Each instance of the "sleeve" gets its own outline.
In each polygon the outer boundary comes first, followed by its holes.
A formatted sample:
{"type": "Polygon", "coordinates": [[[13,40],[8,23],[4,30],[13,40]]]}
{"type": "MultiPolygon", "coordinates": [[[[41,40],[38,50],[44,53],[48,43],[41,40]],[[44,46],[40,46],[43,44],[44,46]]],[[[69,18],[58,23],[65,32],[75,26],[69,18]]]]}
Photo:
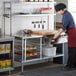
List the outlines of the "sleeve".
{"type": "Polygon", "coordinates": [[[70,19],[65,16],[63,16],[62,21],[62,29],[65,30],[67,29],[65,28],[67,28],[69,24],[69,20],[67,19],[70,19]]]}

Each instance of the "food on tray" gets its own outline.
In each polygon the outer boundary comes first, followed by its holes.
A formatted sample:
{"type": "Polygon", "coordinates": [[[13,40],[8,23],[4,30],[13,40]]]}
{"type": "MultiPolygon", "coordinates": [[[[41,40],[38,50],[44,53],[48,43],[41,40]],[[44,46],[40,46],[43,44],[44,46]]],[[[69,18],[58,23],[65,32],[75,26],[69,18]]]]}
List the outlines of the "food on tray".
{"type": "Polygon", "coordinates": [[[33,52],[33,55],[38,55],[38,53],[37,52],[33,52]]]}
{"type": "Polygon", "coordinates": [[[19,49],[23,48],[20,46],[15,46],[15,48],[19,49]]]}
{"type": "Polygon", "coordinates": [[[38,49],[36,48],[38,47],[32,46],[26,46],[26,50],[38,49]]]}
{"type": "MultiPolygon", "coordinates": [[[[38,53],[36,52],[31,52],[27,51],[26,54],[26,56],[31,56],[38,55],[38,53]]],[[[22,55],[22,52],[20,50],[19,52],[15,52],[15,54],[20,55],[22,55]]]]}
{"type": "MultiPolygon", "coordinates": [[[[26,46],[26,50],[30,50],[37,49],[37,47],[33,46],[26,46]]],[[[15,48],[21,49],[23,47],[19,46],[15,46],[15,48]]]]}

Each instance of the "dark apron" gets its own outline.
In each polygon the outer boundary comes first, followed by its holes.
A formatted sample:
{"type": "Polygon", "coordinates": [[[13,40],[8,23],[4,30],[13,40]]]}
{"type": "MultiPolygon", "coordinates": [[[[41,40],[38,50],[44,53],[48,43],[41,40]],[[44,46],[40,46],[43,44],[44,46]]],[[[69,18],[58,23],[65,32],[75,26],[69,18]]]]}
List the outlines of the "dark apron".
{"type": "Polygon", "coordinates": [[[76,47],[76,27],[71,27],[73,28],[67,28],[68,40],[68,47],[76,47]]]}

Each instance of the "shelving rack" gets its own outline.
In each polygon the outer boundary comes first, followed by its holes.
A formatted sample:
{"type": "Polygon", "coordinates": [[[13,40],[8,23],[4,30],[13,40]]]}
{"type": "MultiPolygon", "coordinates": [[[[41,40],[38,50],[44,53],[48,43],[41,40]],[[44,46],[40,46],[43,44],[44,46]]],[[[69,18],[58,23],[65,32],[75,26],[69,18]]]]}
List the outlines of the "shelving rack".
{"type": "Polygon", "coordinates": [[[22,72],[23,72],[23,64],[31,61],[37,61],[37,60],[41,60],[42,59],[42,36],[36,36],[36,35],[28,36],[28,37],[27,36],[23,36],[23,37],[17,36],[15,37],[15,60],[21,62],[22,65],[22,72]],[[28,56],[26,56],[28,54],[29,51],[29,55],[28,56]],[[34,55],[33,53],[37,53],[34,55]],[[27,47],[28,47],[28,50],[27,50],[27,47]],[[32,40],[34,39],[35,41],[32,40]],[[38,41],[36,41],[37,39],[38,41]],[[19,47],[21,47],[20,49],[19,47]],[[35,49],[33,47],[35,47],[35,49]],[[21,52],[20,54],[19,52],[21,52]],[[31,44],[32,41],[32,44],[31,44]],[[31,45],[31,48],[30,48],[31,45]],[[38,41],[40,41],[38,42],[38,41]],[[29,41],[30,40],[30,41],[29,41]],[[33,54],[33,55],[32,54],[33,54]]]}
{"type": "Polygon", "coordinates": [[[0,57],[1,55],[0,62],[0,72],[9,71],[10,74],[11,70],[15,69],[14,68],[13,66],[14,62],[14,38],[13,37],[5,36],[7,37],[3,36],[0,38],[0,57]],[[11,62],[8,62],[9,61],[11,62]]]}

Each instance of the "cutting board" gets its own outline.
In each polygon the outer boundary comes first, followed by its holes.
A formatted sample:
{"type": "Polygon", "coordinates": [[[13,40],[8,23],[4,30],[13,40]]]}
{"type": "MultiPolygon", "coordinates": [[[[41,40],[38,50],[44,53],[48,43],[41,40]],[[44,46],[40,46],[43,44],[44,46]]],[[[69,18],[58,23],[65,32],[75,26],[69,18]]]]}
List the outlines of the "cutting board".
{"type": "Polygon", "coordinates": [[[32,34],[41,35],[53,35],[57,32],[53,30],[35,30],[37,31],[32,31],[32,34]]]}

